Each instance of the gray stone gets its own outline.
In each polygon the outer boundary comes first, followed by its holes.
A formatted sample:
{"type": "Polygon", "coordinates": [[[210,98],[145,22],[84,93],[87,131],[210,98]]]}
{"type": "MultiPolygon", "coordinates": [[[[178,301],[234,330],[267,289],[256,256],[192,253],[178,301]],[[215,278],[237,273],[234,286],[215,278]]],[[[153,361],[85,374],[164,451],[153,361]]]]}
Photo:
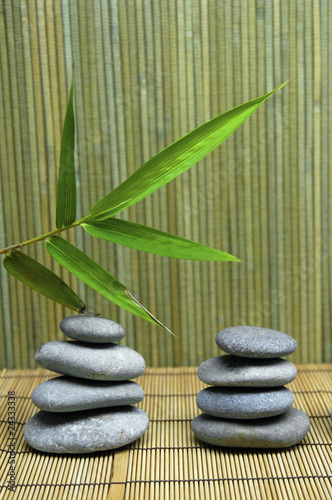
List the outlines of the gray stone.
{"type": "Polygon", "coordinates": [[[292,392],[285,387],[281,387],[270,389],[248,389],[234,388],[230,389],[221,387],[209,387],[199,392],[196,399],[197,405],[202,411],[210,415],[222,418],[243,419],[258,419],[272,416],[280,414],[286,411],[292,406],[294,400],[292,392]]]}
{"type": "Polygon", "coordinates": [[[27,422],[24,429],[24,435],[26,440],[31,447],[41,451],[53,453],[88,453],[122,447],[134,441],[144,434],[149,424],[148,416],[143,410],[133,406],[123,406],[112,409],[101,409],[62,414],[40,411],[27,422]]]}
{"type": "Polygon", "coordinates": [[[207,384],[216,386],[249,387],[268,387],[281,386],[289,383],[294,380],[297,374],[297,369],[293,364],[286,360],[280,358],[268,359],[256,359],[252,358],[248,359],[230,355],[225,355],[209,359],[203,362],[198,368],[197,374],[200,379],[207,384]]]}
{"type": "Polygon", "coordinates": [[[310,428],[310,421],[307,415],[302,411],[292,407],[286,412],[280,415],[263,419],[240,421],[242,420],[234,420],[220,419],[205,414],[201,414],[192,421],[192,430],[199,439],[207,443],[214,445],[228,447],[253,448],[282,448],[291,446],[297,443],[306,436],[310,428]]]}
{"type": "Polygon", "coordinates": [[[32,401],[40,409],[52,412],[69,412],[100,408],[128,405],[140,402],[144,397],[144,392],[141,386],[137,383],[128,381],[120,382],[108,382],[102,381],[86,380],[65,376],[61,376],[44,382],[35,389],[32,394],[32,401]]]}
{"type": "Polygon", "coordinates": [[[122,339],[125,335],[125,330],[121,325],[109,319],[91,316],[70,316],[62,320],[60,324],[60,328],[65,335],[73,339],[85,342],[94,343],[103,343],[116,342],[122,339]]]}
{"type": "Polygon", "coordinates": [[[285,356],[294,352],[297,348],[297,344],[294,338],[284,333],[274,330],[257,327],[246,326],[228,327],[219,332],[216,337],[216,343],[219,348],[230,354],[243,357],[254,358],[273,358],[285,356]]]}
{"type": "Polygon", "coordinates": [[[51,341],[42,345],[37,351],[35,357],[36,361],[43,367],[55,372],[80,378],[96,380],[115,381],[119,381],[132,379],[142,375],[145,370],[145,361],[141,355],[128,347],[116,343],[100,344],[92,344],[76,341],[51,341]]]}

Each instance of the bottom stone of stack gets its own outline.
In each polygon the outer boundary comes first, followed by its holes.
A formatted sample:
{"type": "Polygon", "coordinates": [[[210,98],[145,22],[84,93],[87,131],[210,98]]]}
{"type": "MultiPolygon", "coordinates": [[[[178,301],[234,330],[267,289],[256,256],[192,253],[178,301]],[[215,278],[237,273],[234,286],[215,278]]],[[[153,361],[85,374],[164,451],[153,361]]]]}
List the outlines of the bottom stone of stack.
{"type": "Polygon", "coordinates": [[[310,418],[303,412],[291,406],[285,413],[272,417],[247,420],[231,419],[223,419],[211,416],[204,413],[196,417],[192,423],[192,430],[199,439],[209,444],[226,447],[257,448],[280,448],[289,447],[297,443],[306,436],[310,428],[310,418]]]}
{"type": "Polygon", "coordinates": [[[90,410],[71,413],[52,413],[44,411],[40,411],[29,420],[25,426],[24,433],[25,439],[31,447],[40,451],[55,453],[87,453],[118,448],[133,442],[145,433],[149,425],[149,419],[147,415],[142,409],[132,406],[121,406],[121,407],[90,410]]]}

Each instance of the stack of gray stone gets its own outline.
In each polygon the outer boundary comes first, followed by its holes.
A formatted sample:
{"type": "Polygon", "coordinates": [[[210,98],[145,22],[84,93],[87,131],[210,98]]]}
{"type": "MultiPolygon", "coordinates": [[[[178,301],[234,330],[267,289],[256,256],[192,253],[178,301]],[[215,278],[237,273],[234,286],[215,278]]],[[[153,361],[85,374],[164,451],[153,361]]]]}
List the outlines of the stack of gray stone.
{"type": "Polygon", "coordinates": [[[143,400],[144,394],[142,387],[131,380],[143,374],[145,370],[145,362],[142,356],[130,348],[117,343],[125,336],[125,330],[118,323],[104,318],[88,316],[73,316],[64,319],[59,326],[66,336],[75,340],[67,341],[53,341],[45,343],[36,352],[35,359],[43,367],[64,375],[44,382],[35,389],[32,395],[32,401],[41,410],[26,423],[24,434],[27,442],[34,448],[41,451],[57,453],[86,453],[117,448],[132,442],[144,434],[149,424],[149,418],[143,410],[133,405],[143,400]]]}
{"type": "Polygon", "coordinates": [[[207,443],[225,447],[274,448],[288,447],[297,443],[307,434],[310,428],[310,420],[305,413],[293,407],[293,394],[285,385],[295,379],[297,372],[295,365],[280,357],[293,353],[297,347],[295,339],[284,333],[273,330],[255,327],[240,326],[227,328],[219,332],[216,337],[217,346],[227,354],[204,361],[198,368],[198,377],[207,384],[213,386],[202,390],[197,396],[196,403],[203,412],[192,421],[192,430],[198,438],[207,443]]]}

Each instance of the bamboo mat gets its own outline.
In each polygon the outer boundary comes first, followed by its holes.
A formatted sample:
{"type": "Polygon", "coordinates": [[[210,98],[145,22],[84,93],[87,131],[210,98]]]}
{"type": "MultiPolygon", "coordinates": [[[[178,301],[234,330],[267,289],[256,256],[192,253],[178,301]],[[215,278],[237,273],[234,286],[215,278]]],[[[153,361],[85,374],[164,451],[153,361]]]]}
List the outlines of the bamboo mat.
{"type": "Polygon", "coordinates": [[[140,406],[149,414],[150,426],[144,437],[121,450],[74,456],[39,453],[31,449],[23,438],[23,425],[37,411],[30,399],[33,389],[43,381],[55,375],[47,370],[14,371],[2,370],[1,375],[0,446],[1,450],[0,469],[1,499],[21,498],[104,499],[156,498],[161,499],[273,499],[332,499],[332,452],[331,445],[332,429],[330,417],[332,406],[332,364],[298,365],[298,376],[288,387],[293,391],[296,407],[306,412],[311,419],[311,428],[307,436],[297,445],[285,450],[253,451],[206,446],[195,438],[191,431],[190,422],[199,412],[195,402],[195,396],[205,385],[198,378],[194,367],[147,369],[144,375],[137,379],[144,389],[145,397],[140,406]],[[15,391],[16,421],[16,492],[10,492],[6,487],[9,467],[7,407],[7,391],[15,391]]]}

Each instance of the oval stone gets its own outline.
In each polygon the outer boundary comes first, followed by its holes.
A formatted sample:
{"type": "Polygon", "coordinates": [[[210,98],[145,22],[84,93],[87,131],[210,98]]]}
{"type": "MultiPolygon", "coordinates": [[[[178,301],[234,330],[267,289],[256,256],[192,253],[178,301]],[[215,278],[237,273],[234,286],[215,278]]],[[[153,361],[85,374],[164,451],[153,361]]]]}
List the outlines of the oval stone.
{"type": "Polygon", "coordinates": [[[76,340],[91,343],[103,343],[116,342],[122,339],[125,335],[125,330],[121,325],[109,319],[100,317],[88,316],[71,316],[63,319],[60,323],[60,329],[66,336],[76,340]]]}
{"type": "Polygon", "coordinates": [[[202,411],[210,415],[222,418],[241,419],[258,419],[278,415],[288,410],[292,405],[294,401],[293,395],[291,391],[284,387],[280,387],[272,389],[242,389],[238,388],[228,389],[220,387],[209,387],[199,392],[196,399],[197,405],[202,411]]]}
{"type": "Polygon", "coordinates": [[[292,407],[284,413],[278,416],[255,420],[245,420],[247,421],[221,419],[204,414],[204,413],[195,418],[192,423],[192,430],[199,439],[207,443],[214,445],[228,447],[251,448],[282,448],[291,446],[297,443],[306,436],[310,428],[310,421],[307,415],[302,411],[292,407]]]}
{"type": "Polygon", "coordinates": [[[294,338],[284,333],[275,330],[257,327],[245,326],[239,326],[235,327],[229,327],[217,333],[215,341],[218,347],[227,353],[238,356],[252,358],[273,358],[285,356],[294,352],[297,348],[297,344],[294,338]]]}
{"type": "Polygon", "coordinates": [[[128,347],[116,343],[102,344],[90,344],[77,341],[51,341],[42,345],[37,351],[35,357],[36,361],[43,367],[55,372],[80,378],[96,380],[115,381],[129,380],[137,377],[143,374],[145,370],[145,362],[143,358],[140,354],[128,347]]]}
{"type": "Polygon", "coordinates": [[[34,404],[39,408],[46,411],[55,412],[70,412],[91,409],[135,404],[141,401],[144,397],[144,392],[141,386],[137,383],[128,381],[120,382],[111,382],[88,380],[84,380],[67,376],[61,376],[41,383],[33,392],[31,397],[34,404]]]}
{"type": "Polygon", "coordinates": [[[40,451],[52,453],[88,453],[122,447],[134,441],[144,434],[149,424],[148,416],[143,410],[133,406],[123,406],[113,409],[101,409],[62,414],[40,411],[27,422],[24,429],[24,435],[26,440],[31,447],[40,451]]]}
{"type": "Polygon", "coordinates": [[[228,355],[224,355],[209,359],[200,364],[197,371],[198,377],[206,384],[218,386],[241,387],[269,387],[282,386],[289,383],[294,380],[297,374],[297,368],[290,362],[281,358],[265,359],[243,358],[236,356],[228,355]]]}

